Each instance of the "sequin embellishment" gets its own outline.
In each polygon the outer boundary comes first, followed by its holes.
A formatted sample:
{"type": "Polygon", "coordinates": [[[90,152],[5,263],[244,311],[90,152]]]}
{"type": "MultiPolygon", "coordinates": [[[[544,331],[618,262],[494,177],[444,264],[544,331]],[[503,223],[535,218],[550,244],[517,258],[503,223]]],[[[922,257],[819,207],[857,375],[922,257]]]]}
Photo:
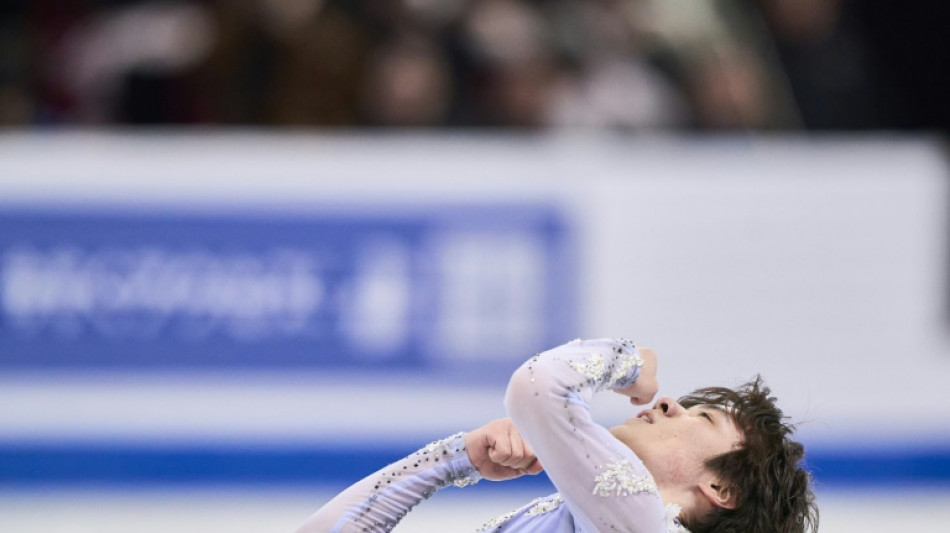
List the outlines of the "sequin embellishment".
{"type": "Polygon", "coordinates": [[[665,511],[666,533],[690,533],[688,529],[681,525],[678,519],[681,509],[679,505],[671,503],[665,506],[665,511]]]}
{"type": "Polygon", "coordinates": [[[540,498],[532,502],[533,506],[526,512],[526,515],[533,517],[548,513],[558,508],[562,502],[560,494],[557,494],[548,499],[540,498]]]}
{"type": "Polygon", "coordinates": [[[609,463],[598,468],[603,471],[596,476],[593,494],[603,497],[614,496],[625,496],[643,493],[657,494],[657,488],[653,480],[648,475],[638,475],[634,466],[628,459],[619,462],[609,463]]]}
{"type": "Polygon", "coordinates": [[[633,381],[629,379],[628,375],[632,369],[642,367],[644,363],[643,359],[636,355],[624,354],[618,357],[619,363],[611,375],[609,386],[626,386],[633,381]]]}
{"type": "Polygon", "coordinates": [[[515,510],[495,518],[488,521],[480,527],[477,531],[480,532],[487,532],[498,528],[509,520],[516,515],[518,511],[515,510]]]}
{"type": "Polygon", "coordinates": [[[456,437],[459,435],[454,435],[446,439],[432,442],[427,445],[422,450],[427,453],[432,453],[438,450],[439,447],[444,444],[451,439],[456,437]]]}
{"type": "Polygon", "coordinates": [[[593,353],[584,362],[568,361],[568,365],[577,372],[591,380],[604,383],[605,387],[625,386],[631,384],[634,380],[630,374],[632,370],[643,366],[644,362],[638,355],[625,353],[618,347],[614,349],[617,354],[614,364],[608,366],[607,362],[601,354],[593,353]]]}
{"type": "Polygon", "coordinates": [[[477,483],[479,479],[472,476],[465,476],[453,480],[452,482],[454,486],[461,488],[477,483]]]}
{"type": "MultiPolygon", "coordinates": [[[[416,452],[416,456],[432,456],[435,462],[439,462],[440,455],[436,453],[444,446],[451,446],[453,441],[460,441],[464,438],[464,433],[460,432],[444,439],[432,442],[416,452]]],[[[473,466],[448,476],[446,482],[450,482],[455,486],[461,488],[475,484],[482,479],[473,466]]],[[[442,450],[442,456],[448,455],[448,450],[442,450]]],[[[429,462],[428,457],[419,461],[424,461],[429,462]]],[[[457,447],[456,452],[463,448],[458,448],[457,447]]],[[[417,462],[414,466],[418,466],[417,462]]]]}
{"type": "Polygon", "coordinates": [[[606,374],[607,370],[607,366],[603,357],[599,353],[594,353],[584,362],[568,361],[568,363],[574,370],[590,379],[598,381],[602,380],[606,374]]]}

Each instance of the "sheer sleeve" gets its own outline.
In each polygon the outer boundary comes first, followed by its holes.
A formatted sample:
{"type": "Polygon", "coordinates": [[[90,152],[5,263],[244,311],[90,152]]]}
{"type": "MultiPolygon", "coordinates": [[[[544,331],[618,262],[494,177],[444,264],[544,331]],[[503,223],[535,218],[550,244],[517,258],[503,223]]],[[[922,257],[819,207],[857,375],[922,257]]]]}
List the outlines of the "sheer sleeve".
{"type": "Polygon", "coordinates": [[[462,487],[475,483],[482,478],[471,464],[465,447],[463,434],[459,433],[445,439],[437,441],[357,482],[338,495],[312,515],[297,533],[317,533],[390,532],[406,514],[421,501],[442,488],[451,485],[462,487]]]}
{"type": "Polygon", "coordinates": [[[628,386],[636,380],[643,362],[633,342],[618,340],[577,340],[537,355],[526,362],[513,374],[504,400],[509,414],[524,437],[536,452],[546,472],[573,516],[578,531],[592,532],[615,531],[660,533],[666,530],[665,511],[653,478],[633,451],[592,420],[588,405],[594,393],[603,390],[628,386]]]}

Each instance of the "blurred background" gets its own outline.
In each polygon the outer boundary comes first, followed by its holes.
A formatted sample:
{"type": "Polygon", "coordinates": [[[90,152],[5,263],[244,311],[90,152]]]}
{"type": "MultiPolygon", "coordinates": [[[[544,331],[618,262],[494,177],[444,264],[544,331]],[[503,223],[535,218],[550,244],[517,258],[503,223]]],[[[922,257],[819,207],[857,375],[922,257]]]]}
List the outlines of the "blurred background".
{"type": "Polygon", "coordinates": [[[362,0],[144,1],[140,0],[4,1],[0,26],[0,123],[25,126],[204,125],[291,127],[395,127],[508,128],[527,130],[571,128],[644,131],[947,129],[948,49],[944,30],[948,8],[937,2],[913,0],[899,8],[883,0],[743,0],[739,1],[643,0],[362,0]]]}
{"type": "MultiPolygon", "coordinates": [[[[0,5],[0,346],[0,532],[292,531],[337,490],[428,442],[501,416],[506,378],[527,356],[577,337],[627,337],[659,350],[661,394],[677,396],[702,385],[739,383],[761,372],[798,428],[818,490],[824,531],[938,531],[950,516],[950,413],[944,391],[950,372],[950,194],[946,143],[950,120],[950,47],[945,32],[949,4],[911,0],[898,5],[876,0],[367,0],[107,1],[13,0],[0,5]]],[[[409,516],[405,531],[468,531],[550,489],[542,477],[445,491],[409,516]]],[[[593,406],[597,419],[610,426],[632,414],[621,396],[604,395],[593,406]]]]}

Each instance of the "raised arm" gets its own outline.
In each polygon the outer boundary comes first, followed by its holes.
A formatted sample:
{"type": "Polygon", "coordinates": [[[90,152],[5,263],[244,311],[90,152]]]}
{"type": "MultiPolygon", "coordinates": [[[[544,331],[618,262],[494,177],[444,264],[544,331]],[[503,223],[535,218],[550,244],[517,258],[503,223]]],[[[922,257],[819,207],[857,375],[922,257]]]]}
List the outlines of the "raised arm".
{"type": "Polygon", "coordinates": [[[632,341],[606,340],[574,341],[535,356],[520,367],[511,378],[505,401],[509,414],[525,439],[535,450],[548,476],[557,488],[581,531],[625,531],[659,533],[666,530],[665,510],[652,477],[634,453],[593,420],[587,406],[594,393],[603,390],[613,390],[631,397],[632,403],[648,403],[656,393],[655,356],[650,352],[642,355],[632,341]]]}

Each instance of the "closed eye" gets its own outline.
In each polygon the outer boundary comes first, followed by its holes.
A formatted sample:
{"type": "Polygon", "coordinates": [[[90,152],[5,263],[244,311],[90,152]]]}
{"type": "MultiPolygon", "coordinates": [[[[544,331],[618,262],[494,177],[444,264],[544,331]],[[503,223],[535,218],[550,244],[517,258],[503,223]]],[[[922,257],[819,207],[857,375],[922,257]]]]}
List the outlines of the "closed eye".
{"type": "Polygon", "coordinates": [[[700,411],[700,416],[705,417],[710,423],[714,423],[712,416],[711,417],[710,413],[704,411],[700,411]]]}

